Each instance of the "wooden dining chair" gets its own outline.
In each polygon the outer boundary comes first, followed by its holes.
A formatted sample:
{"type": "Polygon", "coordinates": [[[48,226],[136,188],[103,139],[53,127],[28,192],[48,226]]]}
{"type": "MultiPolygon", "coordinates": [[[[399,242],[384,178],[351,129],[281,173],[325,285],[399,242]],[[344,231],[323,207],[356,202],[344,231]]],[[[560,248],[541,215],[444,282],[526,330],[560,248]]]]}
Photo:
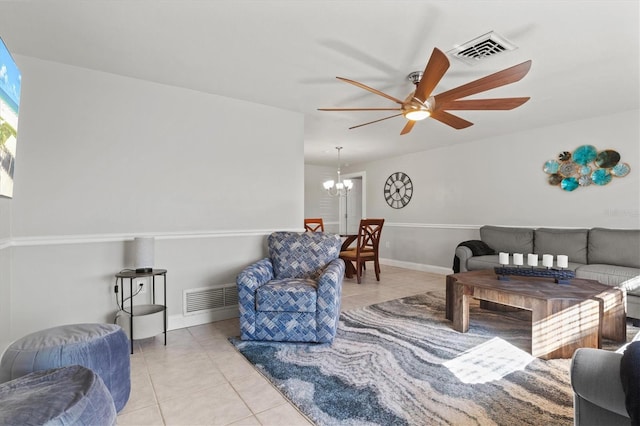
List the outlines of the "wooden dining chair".
{"type": "Polygon", "coordinates": [[[379,281],[380,270],[379,261],[379,245],[382,228],[384,223],[384,219],[361,219],[359,227],[356,247],[352,249],[341,251],[340,256],[345,262],[355,262],[355,270],[358,284],[361,284],[361,277],[365,262],[370,261],[374,261],[374,268],[376,276],[376,280],[379,281]]]}
{"type": "Polygon", "coordinates": [[[323,219],[321,218],[305,218],[304,221],[304,225],[305,231],[312,232],[324,232],[324,228],[323,219]]]}

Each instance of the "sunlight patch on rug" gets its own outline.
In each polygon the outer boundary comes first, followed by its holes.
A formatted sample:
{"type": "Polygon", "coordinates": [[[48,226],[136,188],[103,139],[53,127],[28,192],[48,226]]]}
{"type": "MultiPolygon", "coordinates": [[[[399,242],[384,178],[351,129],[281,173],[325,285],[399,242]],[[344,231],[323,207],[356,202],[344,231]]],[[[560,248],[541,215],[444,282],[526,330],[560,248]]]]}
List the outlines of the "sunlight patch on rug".
{"type": "Polygon", "coordinates": [[[525,369],[527,365],[535,359],[533,356],[500,338],[496,337],[465,352],[453,359],[442,364],[449,369],[458,379],[464,383],[484,383],[498,380],[516,371],[521,371],[525,369]]]}

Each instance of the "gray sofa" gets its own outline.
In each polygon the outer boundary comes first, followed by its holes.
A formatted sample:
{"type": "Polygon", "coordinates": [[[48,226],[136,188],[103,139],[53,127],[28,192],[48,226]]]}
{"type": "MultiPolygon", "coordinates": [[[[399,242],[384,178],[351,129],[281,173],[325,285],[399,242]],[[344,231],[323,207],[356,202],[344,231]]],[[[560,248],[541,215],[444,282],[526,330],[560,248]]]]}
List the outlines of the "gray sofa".
{"type": "Polygon", "coordinates": [[[636,319],[640,319],[640,230],[632,230],[597,228],[587,229],[534,228],[522,228],[491,226],[487,225],[480,228],[481,241],[463,242],[455,249],[454,272],[462,272],[475,270],[492,269],[499,265],[498,252],[517,253],[524,253],[525,263],[528,252],[538,254],[541,258],[543,254],[567,255],[569,259],[568,268],[575,271],[576,278],[593,279],[607,285],[624,288],[627,292],[627,316],[636,319]],[[496,254],[485,254],[492,252],[496,254]]]}

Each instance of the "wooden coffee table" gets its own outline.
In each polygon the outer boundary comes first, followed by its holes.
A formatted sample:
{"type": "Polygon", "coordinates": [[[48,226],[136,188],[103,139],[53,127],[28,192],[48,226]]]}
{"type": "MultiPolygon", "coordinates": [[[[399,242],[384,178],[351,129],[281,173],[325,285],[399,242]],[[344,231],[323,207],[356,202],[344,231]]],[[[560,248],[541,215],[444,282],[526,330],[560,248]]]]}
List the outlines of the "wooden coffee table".
{"type": "Polygon", "coordinates": [[[582,347],[600,348],[602,337],[619,342],[626,342],[626,291],[602,284],[594,280],[578,279],[571,279],[569,284],[557,284],[550,278],[511,276],[509,281],[498,280],[493,270],[482,270],[447,275],[446,294],[446,318],[453,321],[453,328],[460,332],[467,332],[469,327],[469,303],[472,298],[532,311],[531,355],[545,359],[560,358],[570,358],[576,349],[582,347]]]}

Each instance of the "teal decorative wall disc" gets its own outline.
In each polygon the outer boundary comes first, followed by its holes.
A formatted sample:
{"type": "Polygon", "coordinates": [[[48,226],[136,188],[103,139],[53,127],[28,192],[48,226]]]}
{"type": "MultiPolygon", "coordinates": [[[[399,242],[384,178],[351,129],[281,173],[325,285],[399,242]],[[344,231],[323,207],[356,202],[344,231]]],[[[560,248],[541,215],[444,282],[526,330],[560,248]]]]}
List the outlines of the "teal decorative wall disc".
{"type": "Polygon", "coordinates": [[[576,178],[572,177],[567,177],[569,178],[564,178],[561,183],[561,188],[566,191],[572,191],[578,188],[579,184],[578,180],[576,178]]]}
{"type": "Polygon", "coordinates": [[[597,169],[592,173],[591,178],[594,184],[599,185],[605,185],[609,183],[612,179],[612,176],[607,169],[597,169]]]}
{"type": "Polygon", "coordinates": [[[573,153],[572,158],[574,162],[581,165],[585,165],[595,160],[597,156],[597,150],[594,146],[590,145],[582,145],[576,149],[573,153]]]}
{"type": "Polygon", "coordinates": [[[624,163],[619,163],[611,169],[611,174],[617,177],[623,177],[627,175],[630,171],[630,168],[628,164],[624,163]]]}
{"type": "Polygon", "coordinates": [[[545,173],[552,174],[557,173],[559,168],[559,163],[555,160],[549,160],[544,164],[543,169],[545,173]]]}
{"type": "Polygon", "coordinates": [[[572,152],[566,151],[559,153],[556,160],[549,160],[543,164],[543,171],[548,174],[548,183],[553,186],[559,186],[566,191],[573,191],[579,187],[586,187],[591,185],[604,186],[611,182],[614,177],[623,177],[631,173],[629,164],[621,162],[621,157],[618,151],[610,149],[599,151],[592,145],[581,145],[572,152]]]}

